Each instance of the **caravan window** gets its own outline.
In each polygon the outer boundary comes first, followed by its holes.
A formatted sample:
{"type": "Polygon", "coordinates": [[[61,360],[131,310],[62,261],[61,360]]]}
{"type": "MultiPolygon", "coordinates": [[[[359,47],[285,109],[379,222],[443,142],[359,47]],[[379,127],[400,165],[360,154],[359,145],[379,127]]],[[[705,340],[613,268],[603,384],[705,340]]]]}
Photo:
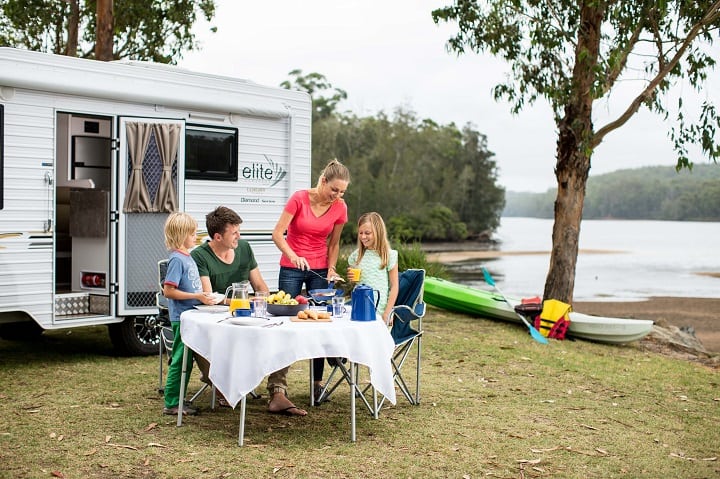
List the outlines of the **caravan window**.
{"type": "Polygon", "coordinates": [[[4,209],[4,186],[3,182],[4,176],[4,105],[0,104],[0,210],[4,209]]]}
{"type": "Polygon", "coordinates": [[[225,181],[238,181],[238,130],[233,128],[209,127],[189,124],[186,128],[185,161],[185,179],[201,179],[225,181]]]}

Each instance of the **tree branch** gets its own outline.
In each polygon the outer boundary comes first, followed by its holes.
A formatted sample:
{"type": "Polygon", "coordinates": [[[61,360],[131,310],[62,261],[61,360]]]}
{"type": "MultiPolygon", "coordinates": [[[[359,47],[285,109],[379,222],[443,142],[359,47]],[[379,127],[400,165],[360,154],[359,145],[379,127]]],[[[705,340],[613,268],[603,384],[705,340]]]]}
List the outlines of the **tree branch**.
{"type": "Polygon", "coordinates": [[[658,73],[649,83],[645,89],[633,100],[625,111],[616,119],[597,130],[592,139],[591,146],[593,148],[597,147],[608,133],[622,126],[639,110],[640,106],[654,94],[657,87],[674,67],[679,63],[685,52],[699,34],[703,28],[720,18],[720,0],[718,0],[712,5],[703,19],[693,26],[673,57],[658,73]]]}

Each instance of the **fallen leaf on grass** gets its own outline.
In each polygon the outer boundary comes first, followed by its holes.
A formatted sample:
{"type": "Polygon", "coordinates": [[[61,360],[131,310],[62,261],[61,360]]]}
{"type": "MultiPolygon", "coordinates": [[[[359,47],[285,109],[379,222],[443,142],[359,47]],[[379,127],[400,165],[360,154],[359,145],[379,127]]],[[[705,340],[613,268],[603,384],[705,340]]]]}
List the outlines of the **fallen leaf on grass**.
{"type": "Polygon", "coordinates": [[[157,423],[150,423],[145,429],[146,432],[151,430],[157,427],[157,423]]]}
{"type": "Polygon", "coordinates": [[[606,450],[599,448],[595,448],[595,452],[596,451],[601,454],[606,455],[610,454],[606,450]]]}
{"type": "Polygon", "coordinates": [[[164,445],[159,443],[148,443],[148,447],[154,447],[165,448],[168,447],[164,445]]]}
{"type": "Polygon", "coordinates": [[[584,427],[591,430],[596,430],[598,429],[594,427],[589,425],[583,424],[581,422],[580,426],[584,427]]]}
{"type": "Polygon", "coordinates": [[[51,476],[63,479],[65,477],[63,473],[59,471],[52,471],[51,474],[51,476]]]}
{"type": "Polygon", "coordinates": [[[84,452],[84,456],[89,456],[94,454],[98,451],[96,450],[98,449],[94,448],[89,451],[85,453],[84,452]]]}
{"type": "Polygon", "coordinates": [[[275,466],[277,467],[273,467],[273,469],[272,473],[274,474],[281,470],[284,467],[282,466],[275,466]]]}
{"type": "Polygon", "coordinates": [[[144,462],[144,466],[146,466],[146,467],[150,465],[150,461],[149,458],[146,458],[144,462]]]}
{"type": "Polygon", "coordinates": [[[539,459],[534,459],[530,460],[526,459],[517,460],[515,461],[521,464],[539,464],[541,461],[541,459],[537,458],[539,459]]]}
{"type": "Polygon", "coordinates": [[[555,447],[540,449],[536,449],[532,448],[530,452],[537,453],[542,453],[549,452],[557,450],[565,450],[570,449],[566,446],[553,446],[555,447]]]}
{"type": "Polygon", "coordinates": [[[111,436],[110,435],[106,435],[105,438],[105,443],[107,443],[111,440],[111,436]]]}
{"type": "Polygon", "coordinates": [[[133,446],[120,444],[108,443],[106,444],[109,446],[119,448],[123,448],[133,450],[137,450],[139,449],[133,446]]]}

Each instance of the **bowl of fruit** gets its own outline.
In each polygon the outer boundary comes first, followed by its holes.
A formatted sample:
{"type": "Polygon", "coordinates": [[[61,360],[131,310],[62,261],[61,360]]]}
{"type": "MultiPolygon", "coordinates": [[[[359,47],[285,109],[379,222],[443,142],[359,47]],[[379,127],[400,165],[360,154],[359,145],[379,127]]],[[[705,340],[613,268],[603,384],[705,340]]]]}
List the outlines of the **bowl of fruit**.
{"type": "Polygon", "coordinates": [[[287,293],[281,290],[276,293],[269,295],[267,299],[267,312],[275,316],[295,316],[298,312],[308,308],[308,300],[300,294],[294,298],[293,298],[287,293]]]}

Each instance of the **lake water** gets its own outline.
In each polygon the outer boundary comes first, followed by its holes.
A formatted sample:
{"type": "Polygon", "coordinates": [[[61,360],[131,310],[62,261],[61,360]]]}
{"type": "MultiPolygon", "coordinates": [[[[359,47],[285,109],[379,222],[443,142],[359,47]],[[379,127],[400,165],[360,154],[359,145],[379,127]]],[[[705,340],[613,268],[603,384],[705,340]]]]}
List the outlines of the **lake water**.
{"type": "MultiPolygon", "coordinates": [[[[652,296],[666,296],[720,298],[720,279],[698,273],[720,273],[720,222],[698,222],[586,220],[582,222],[579,246],[581,251],[578,258],[575,283],[574,300],[612,301],[639,300],[652,296]]],[[[534,254],[508,254],[495,259],[474,260],[452,264],[450,271],[453,281],[489,290],[482,278],[481,267],[486,266],[504,294],[521,297],[542,296],[549,265],[553,220],[530,218],[504,218],[494,237],[501,242],[498,248],[503,253],[538,252],[534,254]]]]}

